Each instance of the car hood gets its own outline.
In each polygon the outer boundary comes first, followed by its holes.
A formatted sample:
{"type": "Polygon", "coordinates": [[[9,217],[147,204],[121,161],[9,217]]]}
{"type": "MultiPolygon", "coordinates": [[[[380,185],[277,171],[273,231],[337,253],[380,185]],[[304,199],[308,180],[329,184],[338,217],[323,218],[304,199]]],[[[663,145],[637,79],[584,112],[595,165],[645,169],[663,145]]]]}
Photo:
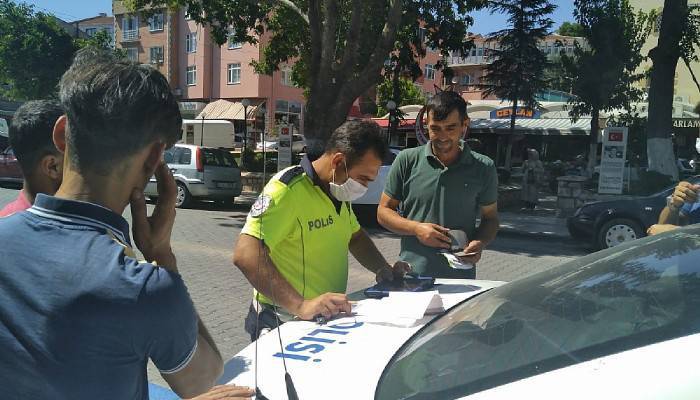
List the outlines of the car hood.
{"type": "MultiPolygon", "coordinates": [[[[281,355],[278,333],[274,330],[260,337],[257,342],[258,377],[257,385],[265,396],[271,399],[287,399],[283,361],[285,361],[300,399],[328,398],[331,392],[334,399],[373,399],[378,381],[386,365],[403,344],[437,315],[427,316],[410,324],[389,318],[385,321],[380,321],[373,317],[359,315],[354,317],[337,318],[324,325],[306,321],[295,321],[284,324],[280,330],[282,345],[285,349],[285,357],[281,355]]],[[[255,388],[255,342],[227,362],[222,382],[255,388]]],[[[449,292],[440,294],[446,309],[460,302],[504,283],[496,281],[466,280],[437,280],[449,292]]],[[[361,305],[382,300],[361,300],[361,305]]]]}

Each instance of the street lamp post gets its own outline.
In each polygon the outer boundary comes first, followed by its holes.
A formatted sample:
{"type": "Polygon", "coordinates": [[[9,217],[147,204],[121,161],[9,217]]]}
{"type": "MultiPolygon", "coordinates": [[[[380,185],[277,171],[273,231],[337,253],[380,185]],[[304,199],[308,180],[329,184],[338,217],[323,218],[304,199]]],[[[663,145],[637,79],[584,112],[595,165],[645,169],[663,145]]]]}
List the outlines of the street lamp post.
{"type": "Polygon", "coordinates": [[[396,115],[397,103],[393,100],[389,100],[386,105],[386,106],[389,111],[389,118],[388,141],[391,145],[391,138],[395,131],[397,119],[396,115]]]}
{"type": "Polygon", "coordinates": [[[247,109],[250,105],[250,100],[246,98],[243,98],[241,102],[244,108],[244,148],[248,148],[247,142],[248,138],[247,119],[248,114],[247,113],[247,109]]]}
{"type": "Polygon", "coordinates": [[[203,146],[204,127],[204,122],[206,115],[203,111],[200,115],[201,117],[201,123],[200,142],[200,146],[203,146]]]}

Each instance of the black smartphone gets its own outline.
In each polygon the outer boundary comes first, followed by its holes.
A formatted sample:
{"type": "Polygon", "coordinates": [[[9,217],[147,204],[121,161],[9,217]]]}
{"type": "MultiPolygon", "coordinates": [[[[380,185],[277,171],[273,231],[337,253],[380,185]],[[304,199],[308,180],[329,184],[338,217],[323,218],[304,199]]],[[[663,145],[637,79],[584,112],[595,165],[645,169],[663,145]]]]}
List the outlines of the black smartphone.
{"type": "Polygon", "coordinates": [[[434,285],[435,279],[431,277],[415,276],[408,276],[402,279],[395,279],[392,281],[384,281],[364,290],[365,297],[372,298],[380,298],[388,296],[390,292],[394,291],[405,292],[416,292],[430,290],[434,285]]]}

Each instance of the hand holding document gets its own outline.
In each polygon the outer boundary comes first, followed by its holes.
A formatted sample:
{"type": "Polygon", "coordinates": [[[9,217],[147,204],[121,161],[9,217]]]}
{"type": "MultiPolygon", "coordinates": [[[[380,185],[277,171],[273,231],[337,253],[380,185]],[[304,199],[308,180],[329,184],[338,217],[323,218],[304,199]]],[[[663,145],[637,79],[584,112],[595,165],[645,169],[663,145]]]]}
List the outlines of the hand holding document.
{"type": "Polygon", "coordinates": [[[441,253],[447,260],[449,266],[454,269],[467,270],[474,268],[474,264],[462,261],[461,257],[466,257],[476,255],[476,253],[464,253],[463,250],[469,241],[465,232],[460,230],[451,230],[447,233],[451,240],[451,252],[442,251],[441,253]]]}
{"type": "Polygon", "coordinates": [[[448,253],[446,252],[442,254],[447,260],[449,266],[454,269],[464,270],[468,270],[474,268],[474,264],[470,263],[466,263],[461,260],[460,256],[467,256],[471,254],[459,253],[448,253]]]}

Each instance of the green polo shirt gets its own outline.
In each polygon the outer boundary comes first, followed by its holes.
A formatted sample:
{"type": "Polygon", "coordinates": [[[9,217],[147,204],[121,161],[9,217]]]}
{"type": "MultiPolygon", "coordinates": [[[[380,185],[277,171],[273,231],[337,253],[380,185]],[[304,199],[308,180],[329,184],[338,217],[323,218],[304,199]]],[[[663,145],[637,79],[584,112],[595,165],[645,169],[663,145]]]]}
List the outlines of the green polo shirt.
{"type": "MultiPolygon", "coordinates": [[[[411,220],[438,224],[450,229],[458,229],[466,232],[468,239],[473,239],[476,233],[476,220],[480,215],[480,207],[496,203],[498,182],[496,169],[494,163],[489,157],[471,151],[465,143],[459,159],[449,167],[445,167],[433,153],[430,143],[422,146],[401,151],[393,163],[387,178],[384,192],[390,197],[400,201],[400,212],[403,217],[411,220]]],[[[415,236],[402,236],[401,241],[401,249],[400,258],[413,266],[413,271],[437,277],[467,277],[474,272],[451,269],[444,257],[439,254],[437,249],[422,245],[415,236]]]]}
{"type": "MultiPolygon", "coordinates": [[[[349,243],[353,234],[360,230],[360,226],[348,202],[339,202],[331,197],[323,190],[310,162],[305,157],[300,166],[287,168],[274,176],[266,186],[249,213],[242,233],[263,240],[269,250],[271,258],[281,275],[307,300],[329,292],[344,293],[347,287],[349,243]]],[[[258,301],[272,305],[273,301],[257,292],[258,301]]]]}

